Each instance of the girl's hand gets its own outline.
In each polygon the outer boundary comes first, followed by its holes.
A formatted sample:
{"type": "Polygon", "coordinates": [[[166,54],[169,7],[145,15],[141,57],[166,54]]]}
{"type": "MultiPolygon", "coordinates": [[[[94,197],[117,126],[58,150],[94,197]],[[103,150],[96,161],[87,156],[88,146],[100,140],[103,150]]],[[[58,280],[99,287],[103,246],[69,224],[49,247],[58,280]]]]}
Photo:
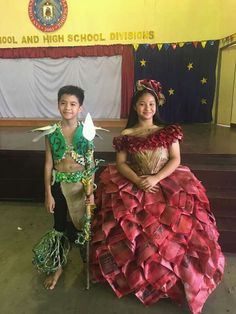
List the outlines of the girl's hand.
{"type": "Polygon", "coordinates": [[[50,196],[46,196],[45,199],[45,206],[48,212],[50,213],[54,213],[55,203],[55,201],[52,195],[48,195],[50,196]]]}
{"type": "Polygon", "coordinates": [[[148,176],[141,176],[141,181],[139,185],[139,187],[145,191],[147,191],[153,193],[158,192],[156,191],[160,188],[157,185],[157,184],[159,181],[154,175],[150,175],[148,176]]]}
{"type": "Polygon", "coordinates": [[[154,194],[159,190],[159,186],[157,185],[153,187],[145,190],[147,192],[154,193],[154,194]]]}

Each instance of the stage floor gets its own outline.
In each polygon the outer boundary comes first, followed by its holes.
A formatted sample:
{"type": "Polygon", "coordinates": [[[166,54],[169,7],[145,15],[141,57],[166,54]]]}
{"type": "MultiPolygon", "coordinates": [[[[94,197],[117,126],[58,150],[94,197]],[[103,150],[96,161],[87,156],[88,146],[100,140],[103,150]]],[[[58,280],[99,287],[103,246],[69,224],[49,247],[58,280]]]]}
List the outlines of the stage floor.
{"type": "MultiPolygon", "coordinates": [[[[1,314],[42,314],[46,313],[55,314],[73,314],[77,313],[82,314],[123,314],[127,313],[132,314],[191,314],[186,305],[179,306],[168,299],[163,299],[156,304],[146,307],[133,296],[127,296],[121,299],[117,298],[111,288],[106,284],[91,284],[91,288],[88,292],[85,289],[86,278],[78,248],[72,247],[69,257],[69,262],[55,290],[51,291],[46,290],[43,286],[44,276],[38,274],[31,263],[32,255],[32,249],[35,244],[44,233],[52,227],[52,216],[48,215],[42,203],[14,202],[0,202],[0,227],[1,249],[2,253],[0,261],[1,275],[0,285],[1,299],[0,310],[1,314]]],[[[236,303],[235,285],[236,281],[236,254],[226,254],[227,261],[222,283],[219,286],[210,296],[203,308],[202,314],[231,314],[235,313],[236,303]]]]}
{"type": "MultiPolygon", "coordinates": [[[[184,124],[186,125],[181,125],[184,131],[184,139],[181,145],[181,151],[184,153],[207,154],[236,154],[236,128],[231,127],[231,128],[224,127],[211,124],[184,124]]],[[[36,143],[32,142],[32,139],[37,135],[31,132],[32,127],[0,127],[0,150],[37,150],[41,151],[44,150],[44,140],[42,139],[36,143]]],[[[119,135],[122,129],[120,128],[109,128],[109,132],[99,131],[99,133],[104,139],[96,138],[95,141],[95,150],[98,152],[113,152],[112,141],[113,137],[119,135]]]]}

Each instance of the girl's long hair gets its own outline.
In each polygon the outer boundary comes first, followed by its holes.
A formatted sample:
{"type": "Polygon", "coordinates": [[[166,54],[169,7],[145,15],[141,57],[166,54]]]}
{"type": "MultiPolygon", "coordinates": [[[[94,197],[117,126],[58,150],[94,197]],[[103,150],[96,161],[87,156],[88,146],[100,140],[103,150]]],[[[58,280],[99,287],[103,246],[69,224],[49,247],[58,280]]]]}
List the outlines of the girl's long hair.
{"type": "Polygon", "coordinates": [[[153,124],[156,125],[166,125],[167,123],[163,121],[160,117],[158,109],[158,99],[155,93],[150,90],[144,89],[143,90],[135,92],[131,100],[131,104],[127,122],[125,129],[130,128],[131,128],[139,122],[138,117],[135,107],[140,97],[147,93],[151,94],[155,98],[156,104],[156,112],[154,116],[153,117],[153,124]]]}

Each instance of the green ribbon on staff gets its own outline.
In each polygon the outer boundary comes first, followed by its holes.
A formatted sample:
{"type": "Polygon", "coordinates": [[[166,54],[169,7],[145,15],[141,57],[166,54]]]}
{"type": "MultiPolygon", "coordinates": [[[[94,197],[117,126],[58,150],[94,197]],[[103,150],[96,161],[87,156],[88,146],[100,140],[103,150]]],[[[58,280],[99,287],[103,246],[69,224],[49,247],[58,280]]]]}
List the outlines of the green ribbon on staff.
{"type": "MultiPolygon", "coordinates": [[[[93,211],[96,206],[95,207],[95,204],[89,205],[91,204],[87,205],[86,204],[86,209],[82,231],[78,232],[78,237],[75,242],[76,244],[83,245],[87,242],[91,240],[91,220],[93,215],[93,211]]],[[[94,185],[96,190],[96,186],[93,182],[93,176],[98,169],[100,164],[104,161],[100,159],[101,160],[95,160],[94,164],[91,160],[91,162],[92,163],[88,164],[88,169],[85,170],[84,173],[82,180],[81,180],[83,184],[86,196],[87,197],[89,197],[94,190],[94,185]]]]}

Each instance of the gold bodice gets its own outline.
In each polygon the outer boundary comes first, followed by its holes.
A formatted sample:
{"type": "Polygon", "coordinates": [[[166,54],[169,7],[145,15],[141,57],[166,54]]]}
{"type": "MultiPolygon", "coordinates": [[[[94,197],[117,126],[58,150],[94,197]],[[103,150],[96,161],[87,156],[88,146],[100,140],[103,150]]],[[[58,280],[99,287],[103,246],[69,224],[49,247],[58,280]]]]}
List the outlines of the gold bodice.
{"type": "Polygon", "coordinates": [[[180,126],[176,125],[169,125],[162,127],[154,126],[146,129],[134,128],[126,129],[121,136],[114,138],[113,143],[114,148],[118,151],[126,151],[128,155],[129,166],[139,175],[147,175],[154,174],[158,173],[169,160],[169,149],[172,144],[177,141],[181,141],[183,136],[182,130],[180,126]]]}
{"type": "Polygon", "coordinates": [[[130,154],[130,167],[139,175],[146,175],[158,173],[168,161],[169,157],[168,149],[164,148],[165,147],[160,147],[154,150],[150,150],[142,151],[130,154]]]}

